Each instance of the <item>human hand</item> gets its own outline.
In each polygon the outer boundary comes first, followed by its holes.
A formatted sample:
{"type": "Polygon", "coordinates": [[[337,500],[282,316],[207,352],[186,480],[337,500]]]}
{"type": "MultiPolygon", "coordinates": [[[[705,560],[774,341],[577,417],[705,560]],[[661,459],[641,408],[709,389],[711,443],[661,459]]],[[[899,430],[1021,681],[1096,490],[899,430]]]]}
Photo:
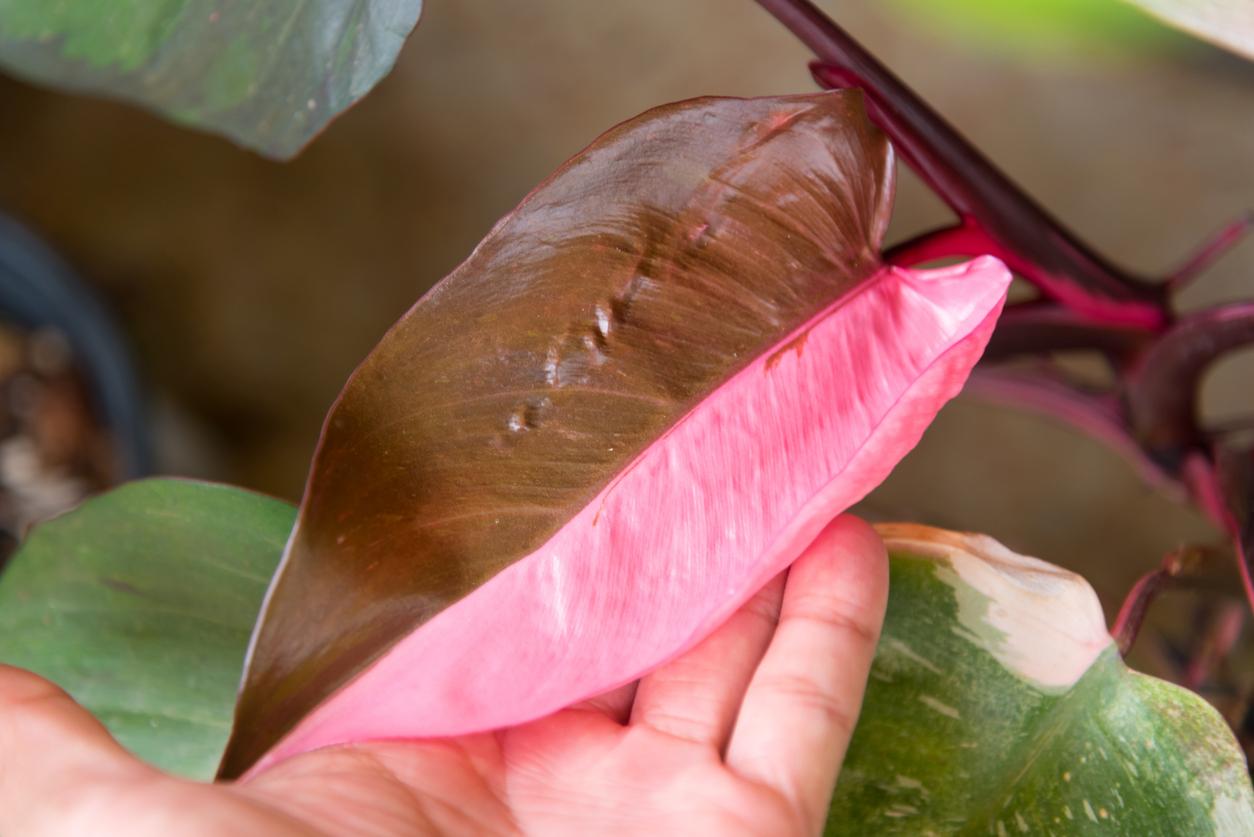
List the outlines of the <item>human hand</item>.
{"type": "Polygon", "coordinates": [[[821,832],[834,783],[859,710],[887,599],[887,563],[883,545],[870,527],[850,516],[834,520],[799,560],[697,647],[629,686],[523,726],[453,739],[365,743],[305,753],[238,783],[209,785],[170,777],[132,757],[91,715],[53,685],[27,672],[0,666],[0,835],[184,835],[600,834],[816,834],[821,832]]]}

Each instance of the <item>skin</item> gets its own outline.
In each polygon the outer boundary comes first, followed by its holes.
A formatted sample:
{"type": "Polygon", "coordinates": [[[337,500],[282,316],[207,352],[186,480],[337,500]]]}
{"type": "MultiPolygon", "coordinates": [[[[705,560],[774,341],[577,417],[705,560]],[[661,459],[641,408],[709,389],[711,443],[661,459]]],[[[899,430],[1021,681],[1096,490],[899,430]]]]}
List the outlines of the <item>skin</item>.
{"type": "Polygon", "coordinates": [[[454,739],[365,743],[306,753],[234,784],[201,784],[165,775],[130,756],[93,717],[57,687],[28,672],[0,666],[0,835],[194,835],[263,833],[273,835],[505,834],[820,834],[834,785],[857,717],[887,601],[887,561],[883,545],[870,527],[850,516],[836,519],[798,560],[700,645],[634,684],[524,726],[454,739]]]}

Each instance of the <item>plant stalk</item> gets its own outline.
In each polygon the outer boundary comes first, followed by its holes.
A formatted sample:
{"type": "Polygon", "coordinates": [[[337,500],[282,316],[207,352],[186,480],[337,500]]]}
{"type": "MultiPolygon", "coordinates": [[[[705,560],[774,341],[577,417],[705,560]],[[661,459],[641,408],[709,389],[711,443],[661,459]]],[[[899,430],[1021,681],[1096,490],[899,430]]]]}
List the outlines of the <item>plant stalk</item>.
{"type": "Polygon", "coordinates": [[[1046,295],[1098,321],[1150,327],[1164,326],[1169,318],[1165,303],[1165,287],[1124,273],[1097,254],[1040,207],[908,87],[809,0],[757,0],[767,10],[814,52],[819,60],[811,69],[820,84],[830,87],[858,87],[866,92],[870,117],[888,133],[900,155],[959,216],[964,250],[975,244],[981,252],[996,255],[1046,295]]]}

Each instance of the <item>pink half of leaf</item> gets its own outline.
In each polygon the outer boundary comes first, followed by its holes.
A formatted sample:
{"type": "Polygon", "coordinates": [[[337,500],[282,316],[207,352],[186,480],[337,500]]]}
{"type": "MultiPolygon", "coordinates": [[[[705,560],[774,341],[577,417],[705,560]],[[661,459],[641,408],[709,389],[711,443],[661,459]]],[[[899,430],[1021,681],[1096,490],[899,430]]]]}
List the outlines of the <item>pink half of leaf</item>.
{"type": "Polygon", "coordinates": [[[829,520],[873,489],[914,445],[943,403],[957,393],[984,348],[1011,280],[1003,264],[987,257],[930,272],[885,268],[740,370],[666,432],[545,543],[412,632],[299,723],[253,769],[317,747],[376,738],[449,736],[519,724],[631,681],[696,644],[801,552],[829,520]]]}
{"type": "Polygon", "coordinates": [[[1005,270],[992,260],[936,275],[886,271],[878,257],[894,191],[891,147],[867,119],[860,92],[842,92],[755,99],[696,99],[655,108],[610,130],[556,171],[493,229],[467,260],[406,313],[356,371],[327,417],[295,528],[256,627],[221,776],[238,777],[265,757],[364,737],[450,734],[523,721],[638,676],[693,643],[798,551],[830,516],[874,485],[907,448],[974,361],[1006,285],[1005,270]]]}

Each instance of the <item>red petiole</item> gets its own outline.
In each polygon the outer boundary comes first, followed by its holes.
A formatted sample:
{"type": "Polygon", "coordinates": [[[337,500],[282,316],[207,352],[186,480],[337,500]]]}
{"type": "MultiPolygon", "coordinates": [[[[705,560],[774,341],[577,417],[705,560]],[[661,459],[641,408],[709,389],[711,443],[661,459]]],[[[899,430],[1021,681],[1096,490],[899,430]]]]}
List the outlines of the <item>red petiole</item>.
{"type": "MultiPolygon", "coordinates": [[[[1126,273],[1096,253],[1037,204],[906,85],[809,0],[757,0],[814,53],[811,72],[820,85],[832,88],[858,87],[865,91],[870,117],[890,136],[901,158],[951,207],[958,219],[954,225],[920,235],[887,251],[886,261],[905,266],[946,258],[993,254],[1039,291],[1039,301],[1008,306],[971,388],[986,395],[1068,421],[1103,440],[1134,460],[1149,479],[1185,494],[1233,539],[1246,598],[1254,608],[1254,580],[1247,559],[1254,551],[1254,445],[1236,446],[1222,429],[1205,427],[1198,416],[1198,396],[1203,375],[1217,359],[1254,343],[1254,302],[1238,302],[1178,317],[1171,297],[1254,229],[1254,211],[1224,227],[1173,273],[1155,282],[1126,273]],[[1059,352],[1078,350],[1098,351],[1110,365],[1115,383],[1102,391],[1073,381],[1052,359],[1059,352]],[[1039,361],[1027,370],[998,368],[997,362],[1026,356],[1039,361]]],[[[1146,576],[1129,595],[1129,614],[1116,621],[1121,645],[1131,644],[1155,583],[1146,576]]]]}

